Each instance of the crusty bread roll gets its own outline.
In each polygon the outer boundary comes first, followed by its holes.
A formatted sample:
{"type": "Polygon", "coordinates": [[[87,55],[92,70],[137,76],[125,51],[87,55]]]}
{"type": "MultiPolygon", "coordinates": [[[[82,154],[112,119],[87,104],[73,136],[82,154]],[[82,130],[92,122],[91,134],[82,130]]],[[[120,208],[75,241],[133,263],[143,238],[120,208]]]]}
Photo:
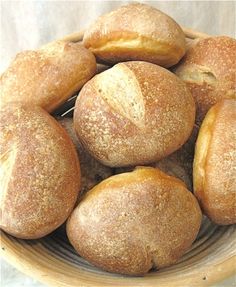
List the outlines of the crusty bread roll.
{"type": "Polygon", "coordinates": [[[98,59],[110,63],[114,63],[131,60],[141,60],[154,63],[165,67],[169,67],[177,63],[185,53],[185,36],[179,25],[171,18],[162,12],[148,5],[137,3],[133,3],[128,5],[120,7],[114,11],[101,17],[90,26],[85,32],[83,41],[84,45],[94,53],[98,59]]]}
{"type": "Polygon", "coordinates": [[[76,132],[80,140],[92,155],[106,165],[116,167],[122,166],[146,164],[160,159],[177,150],[187,140],[191,133],[194,124],[195,116],[195,104],[191,94],[184,83],[173,74],[165,69],[150,63],[148,62],[132,62],[120,63],[108,70],[97,75],[86,84],[81,91],[75,105],[74,118],[74,123],[76,132]]]}
{"type": "Polygon", "coordinates": [[[152,268],[160,268],[171,265],[178,260],[191,245],[197,235],[201,222],[201,212],[197,201],[180,180],[165,174],[158,169],[141,167],[132,172],[116,175],[105,180],[88,192],[69,218],[67,222],[67,234],[70,241],[79,254],[91,263],[107,271],[132,275],[141,275],[146,273],[152,268]]]}
{"type": "Polygon", "coordinates": [[[0,94],[1,98],[0,102],[0,106],[13,101],[21,101],[25,103],[38,105],[50,112],[54,110],[64,102],[72,95],[82,87],[84,83],[88,81],[96,72],[96,65],[95,58],[92,53],[85,48],[81,44],[62,42],[64,41],[57,41],[46,45],[40,49],[35,51],[24,51],[18,54],[7,70],[1,75],[0,82],[0,94]]]}
{"type": "Polygon", "coordinates": [[[183,80],[184,80],[190,89],[197,105],[197,109],[196,120],[199,125],[201,123],[210,107],[219,101],[226,98],[236,98],[236,41],[235,39],[223,36],[213,37],[200,40],[192,47],[188,51],[183,59],[177,67],[175,73],[183,80]]]}
{"type": "Polygon", "coordinates": [[[236,131],[235,127],[236,119],[236,100],[228,99],[217,104],[212,107],[207,114],[202,124],[196,144],[193,173],[194,179],[194,191],[206,215],[215,223],[224,225],[236,223],[236,131]]]}
{"type": "Polygon", "coordinates": [[[0,227],[8,233],[20,238],[27,239],[32,239],[39,238],[53,231],[65,221],[71,212],[78,196],[80,181],[80,171],[78,158],[73,144],[64,129],[45,111],[39,107],[35,106],[28,106],[20,104],[12,103],[1,108],[0,117],[0,188],[1,197],[0,216],[0,227]]]}
{"type": "Polygon", "coordinates": [[[77,152],[79,156],[81,171],[81,184],[80,195],[82,195],[104,179],[105,179],[112,175],[114,171],[110,168],[101,164],[101,163],[92,157],[83,147],[79,141],[78,138],[75,133],[73,125],[73,121],[72,118],[68,118],[62,117],[64,118],[58,118],[59,123],[63,126],[68,133],[70,137],[76,148],[77,152]]]}

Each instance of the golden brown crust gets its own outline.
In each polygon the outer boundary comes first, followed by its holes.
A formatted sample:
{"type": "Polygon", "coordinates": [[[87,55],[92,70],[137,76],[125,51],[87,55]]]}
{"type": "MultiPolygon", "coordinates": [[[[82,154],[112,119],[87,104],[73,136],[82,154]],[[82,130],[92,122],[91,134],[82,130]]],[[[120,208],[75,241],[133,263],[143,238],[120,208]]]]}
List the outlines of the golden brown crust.
{"type": "Polygon", "coordinates": [[[71,212],[78,196],[80,181],[80,171],[78,158],[74,147],[70,139],[64,129],[49,115],[39,107],[34,106],[30,107],[22,104],[11,103],[11,105],[5,106],[1,109],[0,118],[0,164],[1,172],[0,177],[1,209],[0,214],[1,216],[0,225],[3,230],[19,238],[31,239],[41,237],[51,232],[64,222],[71,212]]]}
{"type": "Polygon", "coordinates": [[[146,164],[158,160],[177,150],[189,138],[195,119],[195,105],[192,97],[184,83],[173,74],[166,70],[156,65],[145,62],[128,62],[117,64],[112,68],[96,76],[87,83],[81,91],[75,105],[74,120],[75,129],[80,140],[92,155],[106,165],[115,167],[120,166],[135,165],[146,164]]]}
{"type": "Polygon", "coordinates": [[[80,196],[92,188],[97,184],[103,180],[107,178],[113,174],[113,170],[110,168],[101,164],[101,163],[92,157],[84,148],[79,141],[78,138],[75,133],[73,125],[73,121],[72,118],[62,118],[58,119],[59,123],[64,127],[70,137],[76,148],[77,152],[79,156],[81,171],[81,183],[80,196]]]}
{"type": "Polygon", "coordinates": [[[232,98],[236,98],[236,41],[235,39],[223,36],[213,37],[200,40],[193,47],[189,49],[184,58],[182,59],[175,72],[179,77],[187,83],[197,104],[197,123],[201,123],[208,110],[216,103],[223,99],[232,98]]]}
{"type": "Polygon", "coordinates": [[[40,49],[35,51],[24,51],[18,54],[7,70],[1,75],[0,82],[0,96],[1,98],[0,105],[10,102],[19,101],[29,104],[33,104],[38,105],[50,112],[54,110],[64,102],[84,85],[96,72],[96,64],[95,59],[92,53],[86,49],[80,44],[72,43],[68,43],[60,41],[56,41],[44,46],[40,49]]]}
{"type": "Polygon", "coordinates": [[[201,223],[201,212],[197,201],[181,181],[165,174],[157,169],[140,167],[134,171],[110,177],[99,184],[86,194],[82,201],[73,212],[67,223],[67,233],[70,241],[79,254],[93,264],[108,271],[132,275],[141,275],[146,273],[152,268],[161,268],[173,264],[190,246],[196,237],[201,223]]]}
{"type": "Polygon", "coordinates": [[[213,221],[218,224],[231,224],[236,223],[236,140],[235,124],[236,120],[236,101],[231,99],[232,100],[225,100],[213,106],[207,114],[202,124],[197,141],[195,152],[193,175],[194,175],[194,191],[206,215],[213,221]]]}
{"type": "Polygon", "coordinates": [[[109,63],[116,63],[121,61],[138,60],[146,61],[161,65],[165,67],[169,67],[177,63],[185,53],[185,37],[183,32],[179,25],[171,18],[162,12],[148,5],[137,3],[133,3],[128,5],[120,7],[116,10],[97,19],[88,29],[84,35],[83,44],[95,54],[97,58],[109,63]]]}

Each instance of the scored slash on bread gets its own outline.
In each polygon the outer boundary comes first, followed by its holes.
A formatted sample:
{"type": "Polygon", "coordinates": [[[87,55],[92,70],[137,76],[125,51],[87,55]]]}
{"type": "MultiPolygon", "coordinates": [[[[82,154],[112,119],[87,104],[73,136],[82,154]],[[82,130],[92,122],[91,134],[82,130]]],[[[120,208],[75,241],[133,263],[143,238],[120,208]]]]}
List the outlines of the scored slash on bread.
{"type": "Polygon", "coordinates": [[[53,231],[65,221],[71,212],[77,199],[80,187],[80,170],[79,161],[74,147],[69,137],[63,128],[58,124],[54,118],[41,108],[36,106],[30,106],[20,103],[12,103],[8,106],[4,106],[1,110],[0,117],[0,164],[1,168],[0,179],[1,183],[0,188],[1,195],[0,222],[1,229],[16,237],[26,239],[34,239],[42,237],[53,231]]]}
{"type": "Polygon", "coordinates": [[[161,67],[151,63],[137,61],[118,63],[110,69],[99,74],[86,83],[75,103],[74,120],[75,129],[80,141],[89,152],[97,159],[104,164],[113,167],[146,164],[156,161],[164,157],[178,149],[184,144],[190,135],[195,121],[195,103],[189,91],[184,83],[172,73],[161,67]]]}

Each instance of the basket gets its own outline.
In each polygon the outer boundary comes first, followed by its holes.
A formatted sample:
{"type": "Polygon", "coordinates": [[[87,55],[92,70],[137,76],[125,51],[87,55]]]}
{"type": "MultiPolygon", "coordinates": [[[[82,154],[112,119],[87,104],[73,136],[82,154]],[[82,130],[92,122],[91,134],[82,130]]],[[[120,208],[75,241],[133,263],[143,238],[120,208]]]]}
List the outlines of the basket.
{"type": "MultiPolygon", "coordinates": [[[[97,287],[113,286],[152,287],[156,286],[160,287],[209,286],[226,278],[234,274],[236,267],[236,230],[234,226],[217,226],[204,217],[200,231],[198,236],[191,248],[175,265],[158,271],[149,272],[145,277],[137,277],[123,276],[116,274],[108,273],[90,265],[87,261],[80,257],[69,243],[63,226],[44,238],[36,240],[21,240],[13,237],[2,232],[1,241],[1,255],[11,264],[24,273],[50,286],[62,287],[86,287],[90,286],[97,287]]],[[[62,107],[58,109],[55,115],[67,116],[71,116],[76,96],[74,96],[67,101],[62,107]]],[[[189,29],[183,28],[185,33],[188,45],[199,38],[208,37],[208,35],[189,29]]],[[[66,36],[61,40],[76,42],[81,41],[83,37],[83,31],[66,36]]]]}

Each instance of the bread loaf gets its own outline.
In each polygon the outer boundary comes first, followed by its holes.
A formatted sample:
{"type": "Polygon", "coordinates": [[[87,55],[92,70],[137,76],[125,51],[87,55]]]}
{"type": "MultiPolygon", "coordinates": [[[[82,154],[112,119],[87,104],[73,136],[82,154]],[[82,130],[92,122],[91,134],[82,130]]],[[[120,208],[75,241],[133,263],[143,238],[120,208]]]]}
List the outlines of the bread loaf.
{"type": "Polygon", "coordinates": [[[142,275],[146,273],[152,268],[162,268],[176,262],[187,250],[195,239],[201,224],[201,212],[196,199],[187,189],[184,183],[177,179],[167,175],[157,169],[151,168],[139,168],[132,172],[116,175],[105,180],[88,192],[67,221],[67,232],[69,240],[79,254],[91,263],[107,271],[131,275],[142,275]]]}
{"type": "Polygon", "coordinates": [[[212,107],[207,114],[202,124],[196,144],[193,173],[194,179],[194,192],[198,199],[202,208],[207,216],[215,223],[224,225],[236,223],[236,131],[235,127],[236,119],[236,100],[230,99],[220,102],[212,107]]]}
{"type": "Polygon", "coordinates": [[[93,54],[78,43],[69,43],[61,41],[56,41],[42,47],[41,49],[33,51],[24,51],[18,54],[9,67],[1,76],[0,81],[0,93],[1,97],[0,106],[15,101],[20,101],[32,105],[38,105],[50,112],[57,108],[82,87],[84,83],[88,81],[96,73],[96,63],[93,54]]]}
{"type": "Polygon", "coordinates": [[[232,98],[236,99],[236,40],[232,38],[223,36],[213,37],[199,40],[195,45],[188,50],[185,56],[176,69],[175,72],[188,86],[196,102],[197,111],[196,116],[197,124],[201,124],[201,123],[211,106],[223,99],[232,98]]]}
{"type": "Polygon", "coordinates": [[[63,128],[49,114],[39,107],[35,106],[28,106],[20,104],[12,103],[2,107],[0,115],[0,186],[1,201],[0,210],[0,227],[8,233],[17,237],[25,239],[33,239],[42,237],[53,231],[65,221],[71,212],[78,196],[80,184],[80,170],[78,158],[74,147],[69,137],[63,128]]]}
{"type": "Polygon", "coordinates": [[[119,62],[133,60],[141,60],[154,63],[165,67],[169,67],[177,63],[185,53],[185,36],[179,25],[171,18],[162,12],[148,5],[137,3],[133,3],[120,7],[114,11],[101,17],[90,26],[85,32],[83,41],[84,45],[94,53],[98,59],[113,64],[119,62]]]}
{"type": "Polygon", "coordinates": [[[184,83],[173,74],[167,70],[151,63],[138,62],[132,62],[120,63],[108,70],[97,75],[86,84],[81,91],[75,105],[74,118],[74,124],[76,132],[81,142],[93,156],[106,165],[116,167],[122,166],[146,164],[160,159],[168,155],[178,149],[183,145],[190,135],[194,124],[195,116],[195,104],[190,92],[186,87],[184,83]]]}

